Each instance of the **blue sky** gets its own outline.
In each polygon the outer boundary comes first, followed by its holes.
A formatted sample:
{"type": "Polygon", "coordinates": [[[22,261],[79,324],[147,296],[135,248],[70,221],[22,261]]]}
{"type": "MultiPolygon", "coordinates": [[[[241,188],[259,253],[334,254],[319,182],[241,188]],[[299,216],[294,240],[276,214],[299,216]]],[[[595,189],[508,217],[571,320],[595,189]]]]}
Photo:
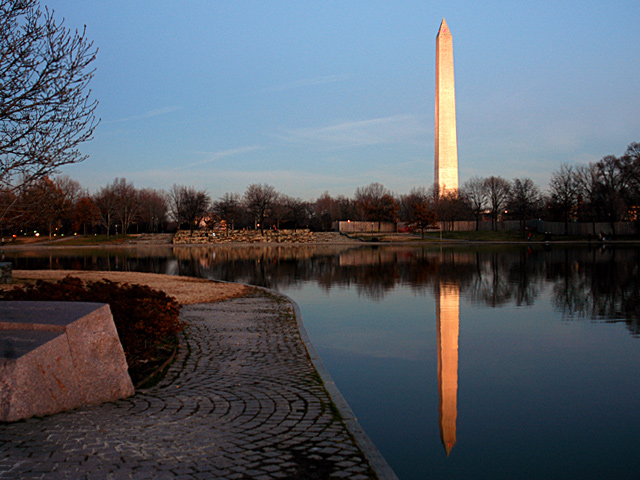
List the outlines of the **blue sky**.
{"type": "Polygon", "coordinates": [[[122,176],[138,187],[167,189],[176,184],[196,186],[217,199],[226,192],[242,193],[250,183],[269,183],[285,194],[312,200],[325,191],[351,196],[357,187],[378,181],[397,194],[433,183],[435,64],[435,35],[444,16],[454,40],[460,183],[474,176],[531,177],[542,189],[562,163],[589,163],[609,154],[621,155],[629,143],[640,140],[640,4],[637,0],[564,2],[552,1],[306,1],[232,0],[220,1],[52,0],[43,2],[74,28],[87,25],[87,34],[99,49],[96,74],[91,85],[102,121],[92,141],[81,146],[90,159],[61,170],[92,191],[122,176]]]}

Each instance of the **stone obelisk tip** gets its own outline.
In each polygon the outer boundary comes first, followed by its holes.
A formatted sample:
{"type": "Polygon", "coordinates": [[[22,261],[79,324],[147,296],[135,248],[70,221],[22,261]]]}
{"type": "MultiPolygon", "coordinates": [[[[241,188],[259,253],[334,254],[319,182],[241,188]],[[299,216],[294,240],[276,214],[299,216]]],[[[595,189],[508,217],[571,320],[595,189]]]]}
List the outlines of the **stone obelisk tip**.
{"type": "Polygon", "coordinates": [[[450,32],[448,26],[444,17],[443,18],[438,32],[438,36],[441,34],[450,34],[450,32]]]}

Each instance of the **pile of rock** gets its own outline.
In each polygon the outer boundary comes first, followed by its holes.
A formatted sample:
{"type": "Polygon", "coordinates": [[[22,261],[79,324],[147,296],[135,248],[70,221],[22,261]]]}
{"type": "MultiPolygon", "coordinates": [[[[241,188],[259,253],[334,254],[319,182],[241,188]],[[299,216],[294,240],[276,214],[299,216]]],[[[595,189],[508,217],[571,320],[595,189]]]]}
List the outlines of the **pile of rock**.
{"type": "Polygon", "coordinates": [[[270,230],[266,230],[263,234],[259,231],[253,230],[217,231],[207,230],[198,230],[191,233],[188,231],[178,231],[173,239],[173,244],[198,244],[245,243],[317,243],[316,234],[307,229],[301,230],[282,230],[278,231],[270,230]]]}

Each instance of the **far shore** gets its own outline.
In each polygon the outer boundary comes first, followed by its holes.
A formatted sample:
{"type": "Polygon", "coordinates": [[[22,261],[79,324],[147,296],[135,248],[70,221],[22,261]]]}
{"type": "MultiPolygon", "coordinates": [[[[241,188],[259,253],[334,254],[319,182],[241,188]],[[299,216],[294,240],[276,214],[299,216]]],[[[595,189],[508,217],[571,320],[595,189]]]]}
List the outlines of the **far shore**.
{"type": "Polygon", "coordinates": [[[452,232],[427,231],[422,238],[421,233],[353,233],[348,235],[337,232],[324,232],[310,235],[310,241],[302,242],[272,241],[236,242],[221,243],[210,241],[204,241],[185,244],[173,244],[173,234],[137,234],[122,236],[72,236],[63,238],[29,237],[13,242],[6,239],[1,248],[5,250],[24,250],[42,248],[66,249],[71,248],[133,248],[153,246],[184,248],[207,246],[212,247],[302,246],[355,245],[469,245],[558,244],[582,244],[586,245],[627,244],[640,244],[640,237],[623,237],[601,240],[596,237],[569,237],[558,235],[550,238],[542,234],[534,234],[531,239],[523,238],[519,232],[504,231],[452,232]]]}

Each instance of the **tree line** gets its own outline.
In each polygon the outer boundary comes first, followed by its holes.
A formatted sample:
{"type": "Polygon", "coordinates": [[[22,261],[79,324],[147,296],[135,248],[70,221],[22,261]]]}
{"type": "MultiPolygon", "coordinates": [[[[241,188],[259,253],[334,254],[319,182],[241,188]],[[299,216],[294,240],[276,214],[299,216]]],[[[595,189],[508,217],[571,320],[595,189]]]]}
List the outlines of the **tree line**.
{"type": "Polygon", "coordinates": [[[555,221],[609,222],[613,233],[615,222],[622,220],[637,221],[640,202],[640,144],[632,142],[622,156],[606,156],[597,162],[579,166],[564,164],[552,176],[546,194],[529,178],[517,178],[510,181],[498,176],[470,178],[455,194],[439,196],[433,188],[416,187],[407,194],[395,195],[378,182],[357,189],[352,198],[324,194],[312,201],[291,197],[266,184],[250,184],[243,194],[227,193],[214,200],[206,191],[175,184],[168,192],[152,189],[138,189],[124,178],[119,178],[91,195],[76,181],[64,176],[52,177],[61,166],[86,160],[79,148],[82,143],[91,139],[99,121],[95,117],[97,101],[91,98],[90,82],[94,76],[97,50],[82,31],[69,29],[37,0],[0,0],[0,180],[0,234],[24,234],[41,230],[44,234],[158,232],[178,228],[220,227],[231,228],[309,228],[315,230],[330,230],[334,221],[351,219],[378,222],[403,222],[422,232],[437,221],[446,222],[475,219],[477,228],[481,220],[490,219],[494,230],[500,220],[517,219],[523,228],[528,219],[539,218],[555,221]]]}
{"type": "Polygon", "coordinates": [[[290,229],[307,228],[317,231],[329,231],[338,220],[357,220],[377,222],[401,222],[422,233],[438,221],[451,222],[462,220],[491,221],[494,229],[502,220],[518,220],[524,229],[525,221],[534,218],[566,222],[603,222],[638,221],[638,207],[640,203],[640,143],[631,143],[621,157],[609,155],[594,163],[577,166],[565,164],[553,173],[546,194],[529,178],[506,179],[499,176],[473,177],[464,183],[457,194],[438,196],[434,188],[417,187],[406,194],[396,195],[379,183],[373,183],[356,189],[353,197],[331,196],[327,191],[314,200],[304,200],[278,191],[269,184],[250,184],[242,194],[228,192],[215,199],[205,190],[183,185],[175,185],[168,191],[146,188],[139,189],[124,178],[117,178],[111,183],[91,194],[76,181],[66,176],[44,177],[16,189],[0,189],[0,209],[6,212],[1,227],[3,234],[31,234],[36,231],[49,236],[58,235],[101,233],[112,234],[174,231],[178,228],[192,230],[200,228],[253,229],[290,229]]]}

